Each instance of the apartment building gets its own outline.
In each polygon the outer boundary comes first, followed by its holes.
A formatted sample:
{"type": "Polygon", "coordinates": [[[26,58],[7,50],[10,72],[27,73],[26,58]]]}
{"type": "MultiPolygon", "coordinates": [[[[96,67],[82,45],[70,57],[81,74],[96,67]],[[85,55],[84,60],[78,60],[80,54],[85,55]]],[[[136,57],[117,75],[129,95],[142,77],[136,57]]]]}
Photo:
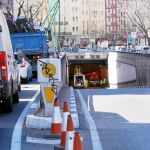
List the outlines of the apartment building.
{"type": "Polygon", "coordinates": [[[139,21],[135,13],[137,10],[140,14],[139,13],[139,17],[145,26],[148,26],[149,24],[150,16],[149,18],[150,8],[150,1],[148,0],[105,0],[106,4],[106,13],[105,17],[106,23],[106,37],[111,40],[114,41],[119,39],[123,39],[125,40],[130,33],[131,35],[131,32],[141,32],[138,27],[137,24],[133,18],[133,17],[137,19],[139,21]]]}
{"type": "Polygon", "coordinates": [[[73,41],[79,42],[80,40],[78,39],[83,39],[96,38],[104,35],[105,31],[105,0],[62,0],[60,6],[61,6],[60,11],[61,16],[59,17],[61,18],[60,23],[61,21],[61,26],[60,31],[61,29],[61,35],[63,35],[65,37],[69,36],[73,38],[73,41]]]}
{"type": "Polygon", "coordinates": [[[119,13],[120,15],[120,9],[119,11],[120,5],[119,0],[105,0],[105,20],[106,24],[105,22],[106,28],[106,38],[108,38],[110,40],[115,40],[119,38],[120,34],[119,35],[120,31],[120,18],[119,13]]]}
{"type": "Polygon", "coordinates": [[[2,9],[7,10],[5,9],[12,11],[14,10],[12,10],[13,6],[13,0],[0,0],[0,9],[2,9]]]}

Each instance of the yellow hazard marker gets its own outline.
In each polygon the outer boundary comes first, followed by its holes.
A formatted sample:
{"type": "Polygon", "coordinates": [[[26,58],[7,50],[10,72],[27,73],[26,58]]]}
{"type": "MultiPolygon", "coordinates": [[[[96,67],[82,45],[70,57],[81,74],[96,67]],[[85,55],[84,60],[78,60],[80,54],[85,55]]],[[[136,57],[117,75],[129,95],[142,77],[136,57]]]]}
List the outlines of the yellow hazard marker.
{"type": "Polygon", "coordinates": [[[45,65],[42,70],[42,73],[44,77],[49,78],[50,76],[53,77],[56,73],[56,67],[52,64],[43,64],[45,65]]]}
{"type": "Polygon", "coordinates": [[[52,87],[45,87],[44,90],[46,101],[48,103],[53,103],[54,99],[54,91],[52,87]]]}

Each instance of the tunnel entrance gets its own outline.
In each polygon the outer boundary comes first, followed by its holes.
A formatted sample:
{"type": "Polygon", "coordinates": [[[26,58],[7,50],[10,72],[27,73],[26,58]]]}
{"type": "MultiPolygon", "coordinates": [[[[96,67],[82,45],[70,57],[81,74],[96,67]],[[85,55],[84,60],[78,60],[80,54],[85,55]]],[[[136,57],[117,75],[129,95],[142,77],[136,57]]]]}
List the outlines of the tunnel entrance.
{"type": "Polygon", "coordinates": [[[107,60],[72,60],[68,62],[68,78],[69,86],[73,86],[75,88],[104,88],[108,87],[108,69],[107,60]]]}

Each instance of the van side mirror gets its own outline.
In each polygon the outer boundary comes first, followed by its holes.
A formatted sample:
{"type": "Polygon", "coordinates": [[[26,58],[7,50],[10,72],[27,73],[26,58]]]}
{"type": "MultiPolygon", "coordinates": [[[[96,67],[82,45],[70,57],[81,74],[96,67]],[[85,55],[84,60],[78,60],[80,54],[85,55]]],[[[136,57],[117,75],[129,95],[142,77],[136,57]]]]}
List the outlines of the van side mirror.
{"type": "Polygon", "coordinates": [[[2,26],[0,24],[0,32],[2,32],[2,26]]]}
{"type": "Polygon", "coordinates": [[[29,62],[32,66],[32,60],[29,60],[29,62]]]}

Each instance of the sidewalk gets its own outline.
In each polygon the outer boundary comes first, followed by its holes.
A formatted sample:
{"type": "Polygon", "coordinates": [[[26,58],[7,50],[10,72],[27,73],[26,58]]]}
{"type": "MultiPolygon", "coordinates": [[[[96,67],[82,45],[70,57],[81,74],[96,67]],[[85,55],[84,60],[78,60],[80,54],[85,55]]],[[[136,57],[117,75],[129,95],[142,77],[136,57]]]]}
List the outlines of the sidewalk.
{"type": "MultiPolygon", "coordinates": [[[[39,104],[40,94],[37,98],[37,99],[32,105],[26,118],[25,124],[27,132],[26,142],[35,142],[32,140],[36,140],[35,143],[37,142],[38,143],[41,141],[46,142],[44,143],[50,142],[52,141],[48,141],[46,137],[50,132],[51,120],[51,116],[48,117],[44,115],[44,108],[41,109],[39,104]]],[[[63,87],[59,93],[58,98],[60,105],[60,110],[62,115],[63,104],[66,100],[70,109],[70,112],[72,116],[75,128],[79,128],[79,119],[77,110],[76,105],[75,97],[73,88],[71,87],[63,87]]],[[[55,141],[57,145],[60,141],[60,140],[57,140],[53,141],[53,144],[55,141]]]]}

